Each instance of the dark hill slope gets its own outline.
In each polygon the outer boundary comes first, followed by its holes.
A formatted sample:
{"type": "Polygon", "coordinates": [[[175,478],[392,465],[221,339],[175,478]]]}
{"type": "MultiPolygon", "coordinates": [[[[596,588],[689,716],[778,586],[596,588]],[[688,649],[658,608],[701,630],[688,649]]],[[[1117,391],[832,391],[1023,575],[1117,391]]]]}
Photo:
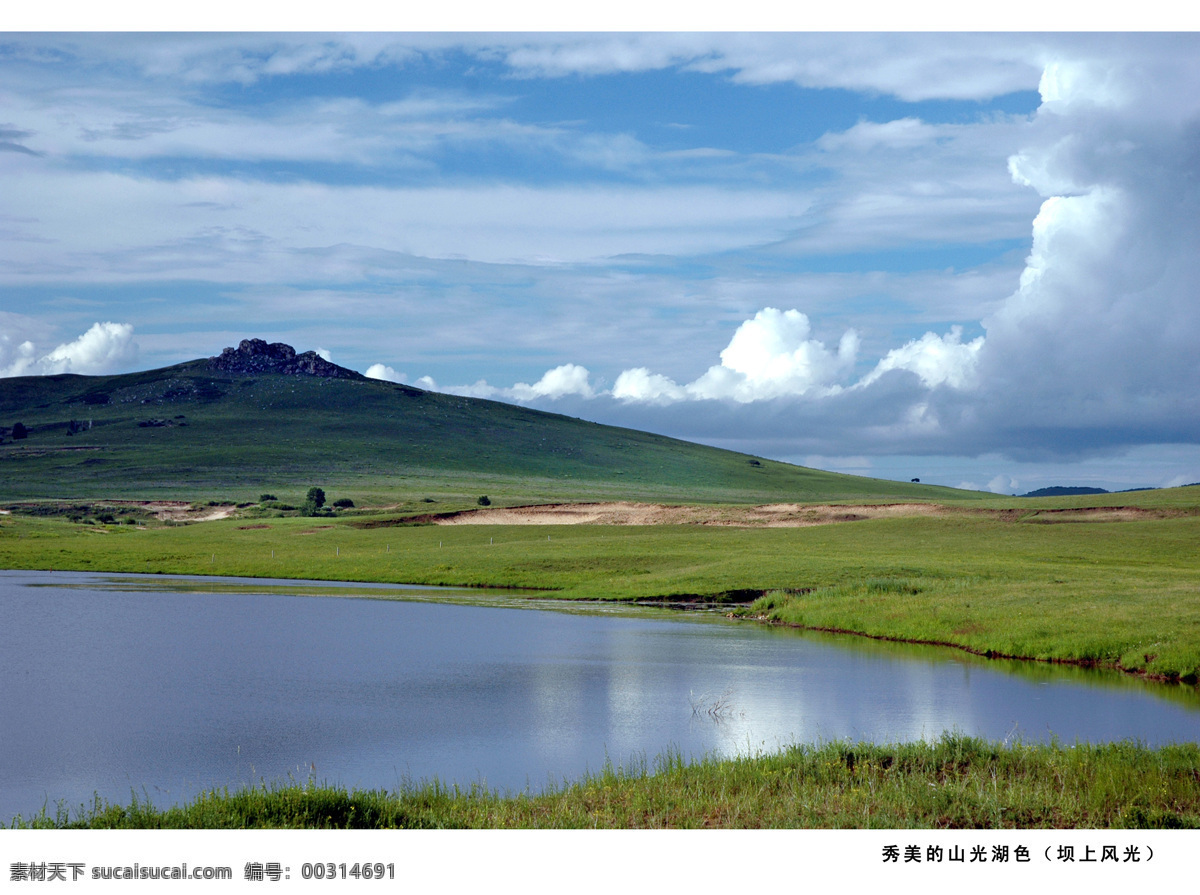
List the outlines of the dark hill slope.
{"type": "Polygon", "coordinates": [[[428,490],[439,481],[465,488],[488,485],[514,499],[626,498],[648,500],[752,502],[852,499],[943,499],[969,495],[950,489],[825,473],[636,431],[612,427],[498,402],[457,397],[374,380],[295,352],[281,360],[283,372],[252,352],[241,365],[225,354],[157,370],[114,376],[65,375],[0,379],[0,499],[111,497],[256,498],[261,491],[296,489],[313,484],[385,494],[428,490]],[[13,440],[11,430],[18,421],[28,430],[25,439],[13,440]]]}
{"type": "Polygon", "coordinates": [[[1105,494],[1111,493],[1104,489],[1084,486],[1054,486],[1038,489],[1020,496],[1025,497],[1050,497],[1105,494]]]}

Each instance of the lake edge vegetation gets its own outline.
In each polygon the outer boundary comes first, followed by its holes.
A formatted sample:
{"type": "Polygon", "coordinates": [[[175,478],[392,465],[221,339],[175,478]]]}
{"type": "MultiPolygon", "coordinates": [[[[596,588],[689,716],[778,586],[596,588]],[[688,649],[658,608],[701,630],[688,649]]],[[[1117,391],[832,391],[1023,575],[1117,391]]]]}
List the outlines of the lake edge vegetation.
{"type": "Polygon", "coordinates": [[[498,793],[481,784],[464,787],[437,782],[407,783],[395,791],[359,790],[308,780],[206,792],[187,804],[159,809],[135,793],[127,806],[96,800],[92,806],[59,806],[11,823],[15,829],[453,829],[650,829],[654,828],[929,829],[1153,829],[1200,828],[1200,744],[1182,744],[1151,748],[1132,742],[1089,745],[998,743],[950,733],[935,741],[885,745],[842,741],[813,745],[794,745],[776,753],[724,759],[710,757],[690,762],[672,752],[629,768],[607,766],[572,783],[552,783],[539,793],[498,793]]]}

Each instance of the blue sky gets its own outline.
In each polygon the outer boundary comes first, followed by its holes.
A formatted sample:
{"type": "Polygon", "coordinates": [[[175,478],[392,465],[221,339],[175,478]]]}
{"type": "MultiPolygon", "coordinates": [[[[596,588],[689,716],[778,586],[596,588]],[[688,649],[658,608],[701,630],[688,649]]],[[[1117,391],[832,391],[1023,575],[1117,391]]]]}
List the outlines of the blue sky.
{"type": "Polygon", "coordinates": [[[1200,258],[1200,36],[1195,34],[807,33],[12,33],[0,34],[0,376],[134,371],[212,355],[248,336],[288,342],[370,375],[655,431],[821,468],[1015,493],[1057,483],[1119,488],[1200,482],[1200,258]]]}

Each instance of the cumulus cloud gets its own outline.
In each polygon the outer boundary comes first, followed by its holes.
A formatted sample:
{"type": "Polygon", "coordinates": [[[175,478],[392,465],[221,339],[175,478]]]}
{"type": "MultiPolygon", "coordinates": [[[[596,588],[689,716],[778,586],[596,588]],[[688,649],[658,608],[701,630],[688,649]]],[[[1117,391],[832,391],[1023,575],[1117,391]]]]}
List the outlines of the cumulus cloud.
{"type": "Polygon", "coordinates": [[[1019,485],[1017,480],[1005,474],[1001,474],[992,478],[987,485],[987,490],[993,493],[1002,494],[1014,494],[1018,490],[1019,485]]]}
{"type": "Polygon", "coordinates": [[[890,350],[871,372],[857,383],[856,387],[867,387],[889,370],[907,370],[916,374],[925,386],[931,388],[944,384],[956,389],[970,388],[976,384],[976,366],[979,352],[986,340],[981,336],[966,344],[962,344],[962,327],[955,325],[945,337],[928,332],[921,338],[909,342],[900,348],[890,350]]]}
{"type": "Polygon", "coordinates": [[[391,367],[381,363],[375,363],[368,367],[364,374],[367,378],[376,379],[400,383],[405,383],[407,378],[405,374],[398,372],[391,367]]]}
{"type": "Polygon", "coordinates": [[[687,390],[664,375],[652,373],[649,369],[642,367],[625,370],[620,373],[615,382],[611,392],[613,397],[623,401],[658,404],[664,404],[684,400],[689,396],[687,390]]]}
{"type": "Polygon", "coordinates": [[[593,397],[595,392],[589,381],[589,371],[584,367],[574,364],[564,364],[546,372],[540,380],[532,385],[518,382],[510,391],[511,396],[518,400],[527,401],[543,397],[553,399],[561,398],[568,395],[577,395],[583,397],[593,397]]]}
{"type": "Polygon", "coordinates": [[[725,349],[720,352],[721,363],[713,366],[693,382],[681,386],[664,376],[640,367],[622,371],[611,393],[620,400],[659,403],[677,400],[729,399],[743,404],[785,396],[826,395],[834,393],[841,388],[837,381],[853,368],[859,344],[858,334],[852,329],[844,333],[836,350],[828,349],[823,342],[811,338],[811,325],[806,315],[794,309],[784,311],[774,308],[765,308],[739,326],[725,349]]]}
{"type": "Polygon", "coordinates": [[[1042,82],[1045,102],[1030,133],[1031,143],[1009,162],[1015,180],[1036,189],[1045,199],[1032,227],[1033,245],[1018,287],[997,311],[983,320],[987,339],[977,355],[983,394],[975,416],[982,430],[1029,428],[1090,434],[1099,445],[1130,438],[1134,432],[1164,442],[1199,438],[1200,400],[1194,385],[1200,381],[1200,315],[1197,311],[1195,285],[1200,277],[1200,175],[1200,102],[1195,98],[1200,69],[1194,60],[1169,57],[1132,66],[1119,61],[1061,60],[1050,66],[1042,82]]]}
{"type": "Polygon", "coordinates": [[[842,337],[836,353],[826,348],[824,343],[810,338],[811,326],[806,315],[796,310],[781,311],[775,308],[766,308],[740,326],[721,355],[721,366],[711,369],[695,383],[697,392],[704,397],[732,397],[740,401],[756,400],[786,394],[804,394],[815,388],[826,388],[845,371],[853,366],[858,346],[858,335],[850,329],[842,337]],[[740,374],[741,379],[731,379],[725,371],[740,374]],[[733,390],[729,392],[727,383],[732,384],[733,390]]]}
{"type": "Polygon", "coordinates": [[[138,346],[132,339],[133,325],[126,323],[98,322],[73,342],[61,344],[37,362],[44,373],[61,373],[98,374],[115,372],[131,365],[136,361],[138,346]]]}
{"type": "Polygon", "coordinates": [[[36,374],[36,350],[32,341],[24,340],[18,343],[14,338],[7,334],[0,334],[0,377],[10,377],[36,374]]]}
{"type": "Polygon", "coordinates": [[[29,339],[13,346],[10,336],[0,335],[0,376],[43,375],[66,373],[94,375],[122,371],[137,361],[138,344],[132,340],[133,326],[126,323],[98,322],[74,341],[61,344],[47,354],[38,357],[34,344],[29,339]]]}
{"type": "Polygon", "coordinates": [[[531,402],[541,399],[555,401],[567,397],[594,398],[598,393],[591,383],[589,371],[584,367],[574,364],[563,364],[548,371],[534,384],[519,382],[509,388],[492,386],[483,378],[470,385],[440,386],[429,376],[422,376],[416,383],[425,389],[469,397],[511,400],[521,402],[531,402]]]}

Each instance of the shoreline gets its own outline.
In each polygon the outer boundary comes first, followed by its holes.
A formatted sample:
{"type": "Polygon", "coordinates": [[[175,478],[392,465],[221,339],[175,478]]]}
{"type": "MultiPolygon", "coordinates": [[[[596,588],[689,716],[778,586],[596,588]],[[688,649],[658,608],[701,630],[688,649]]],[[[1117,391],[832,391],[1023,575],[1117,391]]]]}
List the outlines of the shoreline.
{"type": "MultiPolygon", "coordinates": [[[[759,615],[744,614],[737,610],[725,611],[732,606],[748,608],[755,602],[768,596],[776,590],[740,589],[712,594],[675,594],[654,598],[620,599],[553,597],[554,589],[490,584],[427,584],[423,583],[364,581],[349,579],[248,575],[230,575],[199,572],[135,572],[124,570],[61,568],[57,569],[5,568],[0,571],[91,574],[157,578],[176,576],[186,578],[239,578],[257,581],[295,582],[298,587],[304,583],[406,589],[536,592],[536,597],[526,593],[513,593],[513,597],[546,600],[567,604],[601,604],[666,609],[678,612],[719,612],[727,619],[803,631],[861,638],[883,642],[957,650],[983,659],[1046,664],[1117,673],[1156,683],[1190,688],[1200,692],[1200,679],[1193,675],[1160,674],[1123,666],[1118,662],[1106,663],[1098,660],[1030,656],[972,647],[951,641],[878,634],[837,626],[807,625],[759,615]]],[[[403,595],[381,597],[403,601],[403,595]]],[[[811,589],[800,589],[794,593],[805,593],[811,589]]]]}
{"type": "Polygon", "coordinates": [[[352,790],[330,783],[265,783],[231,792],[209,791],[183,805],[161,809],[135,798],[128,806],[101,800],[71,809],[59,802],[53,812],[7,821],[9,829],[587,829],[1009,829],[1200,829],[1200,744],[1188,743],[1151,747],[1128,741],[1095,745],[993,741],[946,732],[936,740],[886,744],[840,741],[793,745],[774,752],[727,759],[709,755],[689,762],[673,751],[636,766],[604,769],[530,793],[511,794],[432,782],[392,790],[352,790]]]}

